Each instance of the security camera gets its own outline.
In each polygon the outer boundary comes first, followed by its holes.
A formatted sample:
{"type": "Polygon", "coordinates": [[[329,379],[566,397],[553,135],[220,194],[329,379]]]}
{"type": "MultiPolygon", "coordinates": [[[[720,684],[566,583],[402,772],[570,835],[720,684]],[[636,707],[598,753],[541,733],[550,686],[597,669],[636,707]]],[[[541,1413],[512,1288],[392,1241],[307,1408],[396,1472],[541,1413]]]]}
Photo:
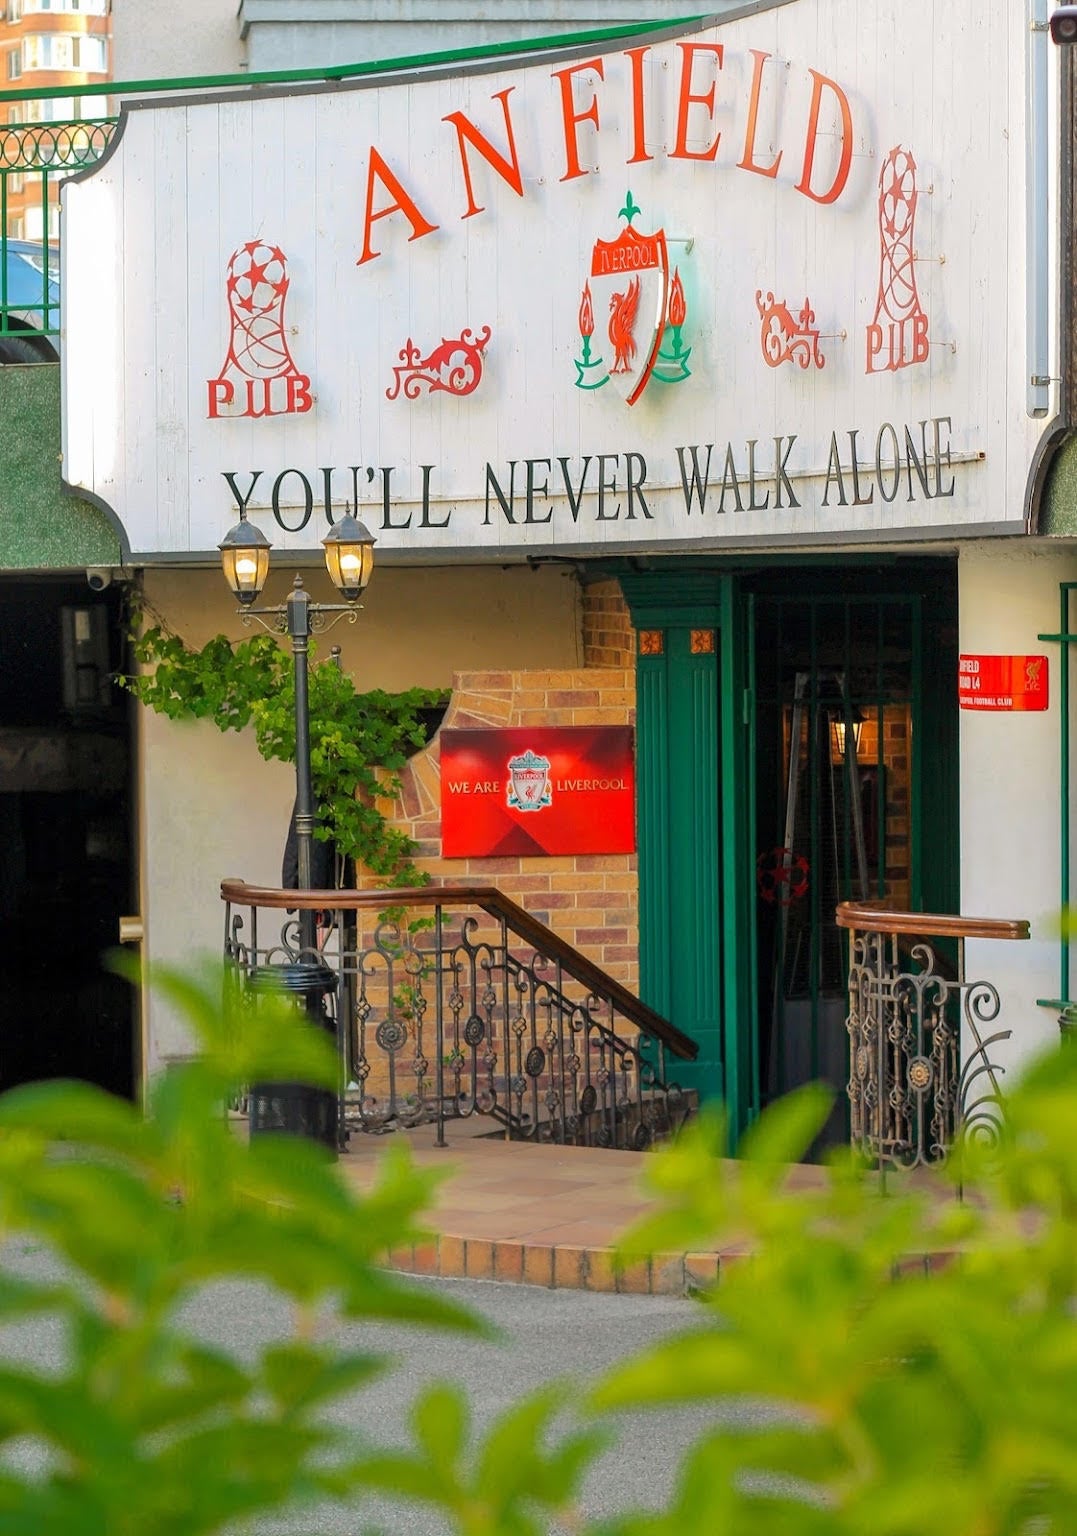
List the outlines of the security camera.
{"type": "Polygon", "coordinates": [[[1069,46],[1077,43],[1077,5],[1062,5],[1055,10],[1050,19],[1050,31],[1054,43],[1061,46],[1069,46]]]}
{"type": "Polygon", "coordinates": [[[86,570],[86,580],[91,591],[98,592],[103,590],[111,584],[113,577],[111,569],[107,567],[93,567],[86,570]]]}

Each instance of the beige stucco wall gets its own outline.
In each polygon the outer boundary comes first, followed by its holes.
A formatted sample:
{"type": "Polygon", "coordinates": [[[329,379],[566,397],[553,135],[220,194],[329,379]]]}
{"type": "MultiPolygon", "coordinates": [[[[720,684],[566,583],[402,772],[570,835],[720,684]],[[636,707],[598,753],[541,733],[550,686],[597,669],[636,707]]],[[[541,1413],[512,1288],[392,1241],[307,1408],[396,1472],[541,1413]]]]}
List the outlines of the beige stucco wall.
{"type": "Polygon", "coordinates": [[[989,978],[999,989],[1002,1005],[998,1027],[1013,1028],[1013,1040],[995,1048],[995,1057],[1012,1071],[1038,1048],[1058,1040],[1057,1011],[1037,1006],[1037,998],[1058,998],[1059,987],[1060,648],[1036,636],[1059,631],[1059,582],[1077,580],[1077,548],[1068,543],[1015,541],[963,544],[959,558],[960,649],[971,654],[1047,654],[1050,704],[1047,711],[1022,713],[961,711],[961,911],[967,915],[1030,920],[1033,934],[1029,942],[969,942],[967,956],[968,976],[989,978]]]}
{"type": "MultiPolygon", "coordinates": [[[[139,711],[140,853],[146,953],[150,963],[185,964],[200,952],[219,955],[224,931],[219,881],[229,875],[275,886],[279,881],[281,852],[294,791],[294,772],[286,765],[261,760],[250,732],[222,734],[210,723],[177,724],[146,710],[139,711]]],[[[578,584],[567,568],[378,569],[355,626],[343,622],[319,643],[321,656],[339,641],[344,665],[360,688],[451,687],[453,672],[486,668],[573,667],[582,663],[578,584]]],[[[161,621],[195,647],[221,631],[237,641],[246,635],[218,571],[146,571],[144,583],[148,622],[161,621]]],[[[151,993],[145,1008],[146,1066],[151,1072],[189,1048],[181,1026],[168,1007],[151,993]]],[[[332,600],[331,588],[323,573],[310,571],[306,583],[318,599],[332,600]]],[[[284,598],[293,572],[270,578],[267,602],[284,598]]]]}
{"type": "Polygon", "coordinates": [[[120,81],[173,78],[237,72],[246,66],[246,49],[241,40],[235,0],[185,0],[181,6],[173,0],[114,0],[111,9],[113,79],[120,81]]]}

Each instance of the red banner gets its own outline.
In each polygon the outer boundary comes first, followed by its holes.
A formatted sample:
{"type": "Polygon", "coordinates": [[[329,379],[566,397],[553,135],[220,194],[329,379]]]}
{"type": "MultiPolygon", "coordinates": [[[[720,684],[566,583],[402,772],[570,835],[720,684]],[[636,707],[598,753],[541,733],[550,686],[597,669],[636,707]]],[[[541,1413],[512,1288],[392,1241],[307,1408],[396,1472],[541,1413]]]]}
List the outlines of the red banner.
{"type": "Polygon", "coordinates": [[[1048,706],[1048,658],[1043,655],[961,655],[959,662],[959,704],[962,709],[1001,711],[1033,711],[1046,710],[1048,706]]]}
{"type": "Polygon", "coordinates": [[[443,856],[447,857],[512,855],[519,856],[632,852],[635,848],[635,801],[632,727],[595,726],[444,730],[440,735],[443,856]]]}

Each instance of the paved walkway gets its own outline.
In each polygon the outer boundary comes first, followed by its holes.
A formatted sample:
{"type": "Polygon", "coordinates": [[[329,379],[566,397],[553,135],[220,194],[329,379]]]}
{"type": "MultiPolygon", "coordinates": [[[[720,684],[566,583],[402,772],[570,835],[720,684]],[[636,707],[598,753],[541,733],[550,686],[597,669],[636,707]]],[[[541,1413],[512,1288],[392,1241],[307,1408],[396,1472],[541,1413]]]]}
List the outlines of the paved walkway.
{"type": "MultiPolygon", "coordinates": [[[[419,1166],[449,1170],[429,1217],[432,1240],[390,1255],[390,1267],[406,1272],[457,1278],[490,1279],[556,1287],[635,1294],[678,1294],[718,1281],[722,1267],[745,1257],[745,1249],[732,1244],[698,1252],[663,1254],[619,1272],[614,1271],[612,1249],[617,1235],[652,1207],[640,1184],[647,1153],[516,1143],[476,1135],[473,1127],[448,1126],[448,1149],[435,1148],[433,1127],[405,1134],[419,1166]]],[[[354,1134],[339,1167],[361,1190],[371,1185],[386,1138],[354,1134]]],[[[818,1168],[791,1169],[791,1182],[817,1183],[822,1176],[818,1168]]]]}

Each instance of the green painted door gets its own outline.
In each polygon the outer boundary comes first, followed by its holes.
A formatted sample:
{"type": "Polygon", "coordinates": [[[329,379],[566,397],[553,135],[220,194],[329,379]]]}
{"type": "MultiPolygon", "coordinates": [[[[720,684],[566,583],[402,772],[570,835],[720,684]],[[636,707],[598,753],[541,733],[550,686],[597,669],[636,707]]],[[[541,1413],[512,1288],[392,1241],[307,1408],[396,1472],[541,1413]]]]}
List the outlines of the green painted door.
{"type": "Polygon", "coordinates": [[[751,821],[750,647],[736,578],[683,572],[654,579],[622,576],[638,633],[637,688],[637,759],[640,886],[641,990],[645,999],[700,1042],[697,1062],[679,1069],[678,1078],[706,1099],[725,1099],[738,1130],[751,1118],[756,1100],[755,1032],[745,1028],[745,1010],[754,1011],[754,963],[750,885],[743,878],[751,821]]]}

